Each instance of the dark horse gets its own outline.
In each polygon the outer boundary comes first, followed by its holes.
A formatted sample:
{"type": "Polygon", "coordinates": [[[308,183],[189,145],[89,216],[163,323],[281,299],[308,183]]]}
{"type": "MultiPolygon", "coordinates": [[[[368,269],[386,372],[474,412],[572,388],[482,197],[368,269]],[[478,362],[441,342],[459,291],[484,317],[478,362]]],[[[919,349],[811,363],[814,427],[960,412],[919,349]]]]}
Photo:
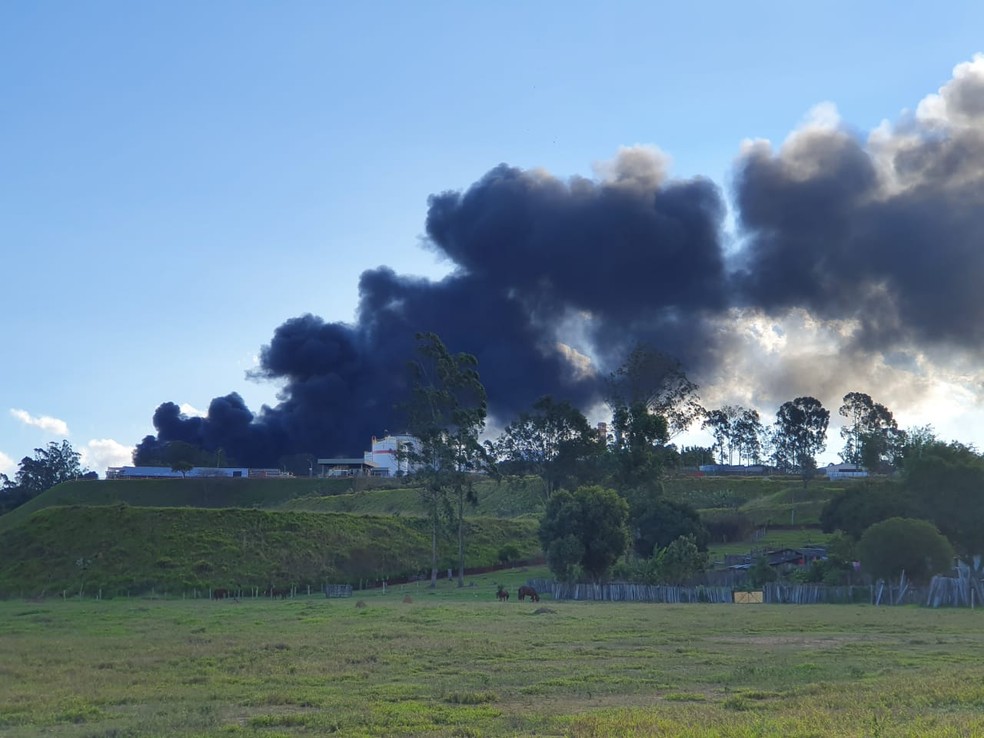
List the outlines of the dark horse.
{"type": "Polygon", "coordinates": [[[500,586],[497,591],[496,596],[499,601],[508,601],[509,597],[509,591],[500,586]]]}
{"type": "Polygon", "coordinates": [[[528,595],[532,602],[539,602],[539,595],[533,587],[526,585],[519,587],[518,596],[522,602],[528,595]]]}

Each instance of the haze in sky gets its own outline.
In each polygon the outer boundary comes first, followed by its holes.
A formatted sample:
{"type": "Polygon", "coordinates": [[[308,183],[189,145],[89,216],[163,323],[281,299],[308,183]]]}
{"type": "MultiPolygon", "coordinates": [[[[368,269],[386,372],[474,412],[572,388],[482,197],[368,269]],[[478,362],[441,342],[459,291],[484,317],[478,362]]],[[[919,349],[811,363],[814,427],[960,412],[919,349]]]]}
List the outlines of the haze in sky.
{"type": "Polygon", "coordinates": [[[903,428],[932,422],[942,437],[984,442],[980,342],[984,321],[984,65],[980,3],[704,3],[669,9],[650,3],[423,3],[248,5],[237,3],[41,3],[0,5],[0,304],[5,340],[0,369],[0,471],[13,475],[19,459],[51,440],[69,439],[95,471],[125,463],[145,436],[206,438],[263,458],[304,445],[323,455],[359,453],[384,426],[414,330],[437,330],[452,349],[475,352],[500,421],[549,390],[597,413],[597,381],[642,339],[682,359],[709,408],[732,402],[759,409],[767,423],[782,402],[804,394],[818,397],[833,415],[826,462],[840,449],[837,409],[847,391],[865,392],[894,411],[903,428]]]}

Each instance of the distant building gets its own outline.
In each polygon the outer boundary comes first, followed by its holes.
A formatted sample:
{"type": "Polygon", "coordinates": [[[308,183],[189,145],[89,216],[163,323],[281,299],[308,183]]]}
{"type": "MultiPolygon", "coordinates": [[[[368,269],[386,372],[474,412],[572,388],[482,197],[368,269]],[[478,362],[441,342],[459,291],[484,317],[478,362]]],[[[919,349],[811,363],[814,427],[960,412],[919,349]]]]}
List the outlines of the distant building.
{"type": "Polygon", "coordinates": [[[698,467],[699,471],[703,474],[712,475],[752,475],[760,476],[769,473],[769,467],[760,464],[746,465],[706,464],[698,467]]]}
{"type": "Polygon", "coordinates": [[[364,452],[364,460],[374,465],[376,471],[373,475],[390,477],[407,474],[412,471],[412,466],[408,460],[399,458],[401,453],[419,442],[414,436],[407,434],[401,434],[391,435],[387,434],[382,438],[371,437],[371,450],[364,452]]]}
{"type": "Polygon", "coordinates": [[[828,479],[861,478],[869,477],[869,472],[861,465],[845,463],[839,464],[828,464],[825,471],[828,479]]]}
{"type": "Polygon", "coordinates": [[[370,476],[378,476],[375,465],[357,457],[339,457],[337,458],[319,458],[317,462],[319,469],[319,477],[347,477],[370,476]]]}
{"type": "Polygon", "coordinates": [[[109,467],[106,472],[106,479],[151,479],[174,478],[178,479],[187,478],[245,478],[250,476],[250,468],[236,467],[194,467],[184,472],[174,470],[169,467],[145,466],[124,466],[122,467],[109,467]]]}

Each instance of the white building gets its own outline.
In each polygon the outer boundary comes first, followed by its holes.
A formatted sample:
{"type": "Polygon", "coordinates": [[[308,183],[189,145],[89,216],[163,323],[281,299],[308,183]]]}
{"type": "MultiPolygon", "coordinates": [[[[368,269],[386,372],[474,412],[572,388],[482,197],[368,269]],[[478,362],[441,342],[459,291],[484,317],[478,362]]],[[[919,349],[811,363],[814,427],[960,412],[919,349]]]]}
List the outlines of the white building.
{"type": "Polygon", "coordinates": [[[863,467],[859,465],[847,463],[836,464],[830,463],[826,468],[826,474],[829,479],[860,478],[865,478],[869,476],[868,471],[863,467]]]}
{"type": "Polygon", "coordinates": [[[407,434],[399,434],[395,435],[387,435],[380,439],[372,436],[371,450],[364,452],[364,462],[373,466],[372,475],[377,476],[397,476],[409,473],[414,469],[406,459],[399,459],[399,452],[407,446],[419,443],[415,437],[407,434]]]}
{"type": "Polygon", "coordinates": [[[123,467],[109,467],[106,472],[106,479],[149,479],[172,478],[180,479],[185,478],[246,478],[250,476],[250,468],[238,467],[194,467],[184,472],[179,471],[166,467],[142,466],[125,466],[123,467]]]}

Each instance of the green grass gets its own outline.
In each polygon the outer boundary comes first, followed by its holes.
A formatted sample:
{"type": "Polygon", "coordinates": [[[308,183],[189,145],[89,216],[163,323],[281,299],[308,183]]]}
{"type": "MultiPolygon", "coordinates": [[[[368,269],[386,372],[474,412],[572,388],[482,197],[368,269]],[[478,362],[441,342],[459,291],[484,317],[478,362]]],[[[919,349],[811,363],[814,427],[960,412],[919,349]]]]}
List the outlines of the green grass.
{"type": "Polygon", "coordinates": [[[223,602],[159,600],[0,602],[0,733],[6,736],[265,736],[545,736],[970,736],[984,733],[984,687],[978,675],[984,638],[981,611],[833,606],[666,606],[618,603],[495,602],[495,578],[518,583],[525,572],[502,572],[473,580],[475,586],[458,589],[444,583],[435,591],[411,585],[358,594],[351,599],[223,602]]]}
{"type": "MultiPolygon", "coordinates": [[[[0,536],[0,595],[104,590],[104,596],[154,591],[193,594],[213,588],[320,587],[324,582],[347,583],[410,575],[430,569],[431,549],[429,523],[423,518],[252,510],[248,509],[154,508],[119,505],[111,507],[53,507],[41,510],[0,536]]],[[[520,559],[534,558],[539,552],[535,520],[470,519],[466,527],[466,567],[493,566],[504,544],[515,545],[520,559]]],[[[442,536],[439,554],[442,568],[457,562],[456,547],[449,536],[442,536]]]]}

